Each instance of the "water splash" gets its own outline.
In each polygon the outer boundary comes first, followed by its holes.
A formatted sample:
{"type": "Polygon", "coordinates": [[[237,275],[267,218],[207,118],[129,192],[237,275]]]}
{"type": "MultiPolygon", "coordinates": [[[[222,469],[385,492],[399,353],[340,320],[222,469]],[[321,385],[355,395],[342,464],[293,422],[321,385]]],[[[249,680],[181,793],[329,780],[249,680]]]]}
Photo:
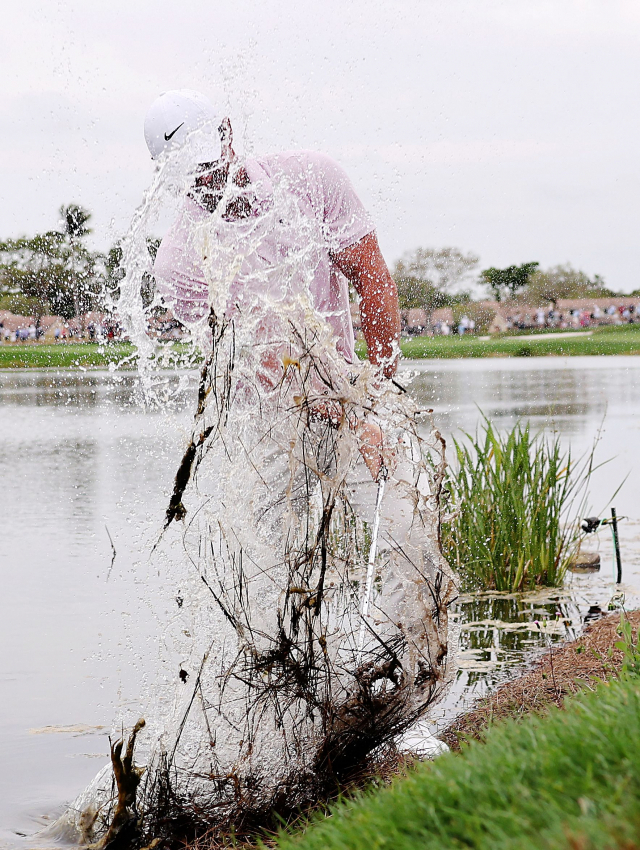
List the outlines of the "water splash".
{"type": "MultiPolygon", "coordinates": [[[[169,677],[160,677],[147,707],[147,771],[138,791],[137,804],[147,839],[170,827],[183,833],[304,805],[338,784],[380,747],[389,744],[441,697],[453,671],[448,655],[447,608],[456,588],[439,546],[440,494],[444,471],[444,443],[434,427],[426,428],[414,403],[367,363],[347,363],[335,333],[335,316],[320,313],[310,287],[327,247],[322,229],[299,210],[285,176],[275,177],[269,202],[232,228],[222,213],[244,190],[229,182],[216,213],[188,218],[190,248],[196,252],[208,288],[200,307],[185,319],[192,345],[203,360],[192,434],[180,466],[154,563],[175,589],[162,637],[169,677]],[[371,434],[380,434],[386,489],[379,508],[379,537],[369,605],[362,605],[378,488],[370,469],[371,434]]],[[[146,400],[158,401],[166,353],[148,333],[149,317],[162,301],[159,291],[145,305],[141,288],[154,272],[146,242],[168,206],[183,205],[193,179],[188,150],[161,163],[123,245],[125,275],[117,308],[136,350],[146,400]]],[[[89,840],[104,834],[114,812],[114,782],[107,768],[75,803],[64,819],[67,828],[89,840]]]]}

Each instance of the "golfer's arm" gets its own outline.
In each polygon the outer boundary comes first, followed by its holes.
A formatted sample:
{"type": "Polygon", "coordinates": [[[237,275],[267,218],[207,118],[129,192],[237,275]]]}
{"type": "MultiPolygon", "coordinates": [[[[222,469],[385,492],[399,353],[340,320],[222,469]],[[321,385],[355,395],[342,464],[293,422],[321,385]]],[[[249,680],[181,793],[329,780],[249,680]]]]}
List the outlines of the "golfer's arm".
{"type": "Polygon", "coordinates": [[[367,346],[369,360],[376,365],[381,365],[386,377],[391,377],[396,373],[398,359],[397,344],[400,333],[400,314],[396,284],[390,274],[379,247],[375,233],[371,233],[353,245],[337,253],[332,254],[332,260],[353,285],[360,298],[359,304],[362,328],[367,346]]]}

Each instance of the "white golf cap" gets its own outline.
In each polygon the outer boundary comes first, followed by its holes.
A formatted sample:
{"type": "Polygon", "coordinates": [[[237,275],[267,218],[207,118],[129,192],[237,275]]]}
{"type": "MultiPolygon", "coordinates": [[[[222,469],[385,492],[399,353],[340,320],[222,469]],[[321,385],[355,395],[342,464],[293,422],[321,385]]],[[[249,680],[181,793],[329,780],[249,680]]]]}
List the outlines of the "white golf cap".
{"type": "Polygon", "coordinates": [[[203,94],[190,90],[175,90],[162,93],[152,104],[147,113],[144,124],[144,135],[152,159],[156,159],[165,151],[174,150],[184,145],[188,140],[193,149],[194,162],[216,161],[221,155],[221,145],[218,130],[222,116],[218,115],[209,100],[203,94]]]}

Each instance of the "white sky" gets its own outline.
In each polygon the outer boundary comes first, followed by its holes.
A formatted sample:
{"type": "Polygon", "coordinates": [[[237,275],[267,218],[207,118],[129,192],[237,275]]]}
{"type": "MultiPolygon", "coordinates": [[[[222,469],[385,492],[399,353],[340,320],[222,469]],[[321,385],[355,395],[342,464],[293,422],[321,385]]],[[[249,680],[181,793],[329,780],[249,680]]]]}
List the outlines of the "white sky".
{"type": "Polygon", "coordinates": [[[195,87],[223,103],[234,123],[239,149],[256,153],[301,147],[323,150],[342,162],[376,219],[383,252],[392,264],[406,248],[454,246],[480,254],[482,267],[537,260],[545,266],[568,261],[592,275],[599,272],[613,288],[628,291],[640,286],[638,231],[639,158],[640,2],[627,0],[423,0],[180,0],[73,0],[23,0],[4,7],[0,43],[0,165],[1,173],[0,238],[56,227],[61,203],[78,202],[94,212],[95,245],[105,248],[125,230],[152,172],[141,130],[146,107],[163,89],[195,87]]]}

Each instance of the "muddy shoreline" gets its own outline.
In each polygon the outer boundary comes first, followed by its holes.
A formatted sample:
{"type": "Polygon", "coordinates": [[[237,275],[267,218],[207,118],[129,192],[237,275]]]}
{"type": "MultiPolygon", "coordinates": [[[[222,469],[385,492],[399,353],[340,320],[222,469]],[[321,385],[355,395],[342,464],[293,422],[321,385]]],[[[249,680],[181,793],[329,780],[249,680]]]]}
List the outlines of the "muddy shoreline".
{"type": "MultiPolygon", "coordinates": [[[[622,666],[623,652],[614,646],[621,638],[618,632],[622,612],[615,612],[591,623],[577,639],[552,647],[536,662],[531,670],[501,685],[492,693],[483,699],[471,710],[460,715],[438,736],[453,750],[459,750],[463,740],[480,739],[488,726],[502,719],[519,717],[531,712],[541,711],[550,706],[562,706],[565,698],[583,689],[594,690],[598,682],[614,677],[622,666]]],[[[640,610],[624,613],[630,622],[635,638],[640,627],[640,610]]]]}

